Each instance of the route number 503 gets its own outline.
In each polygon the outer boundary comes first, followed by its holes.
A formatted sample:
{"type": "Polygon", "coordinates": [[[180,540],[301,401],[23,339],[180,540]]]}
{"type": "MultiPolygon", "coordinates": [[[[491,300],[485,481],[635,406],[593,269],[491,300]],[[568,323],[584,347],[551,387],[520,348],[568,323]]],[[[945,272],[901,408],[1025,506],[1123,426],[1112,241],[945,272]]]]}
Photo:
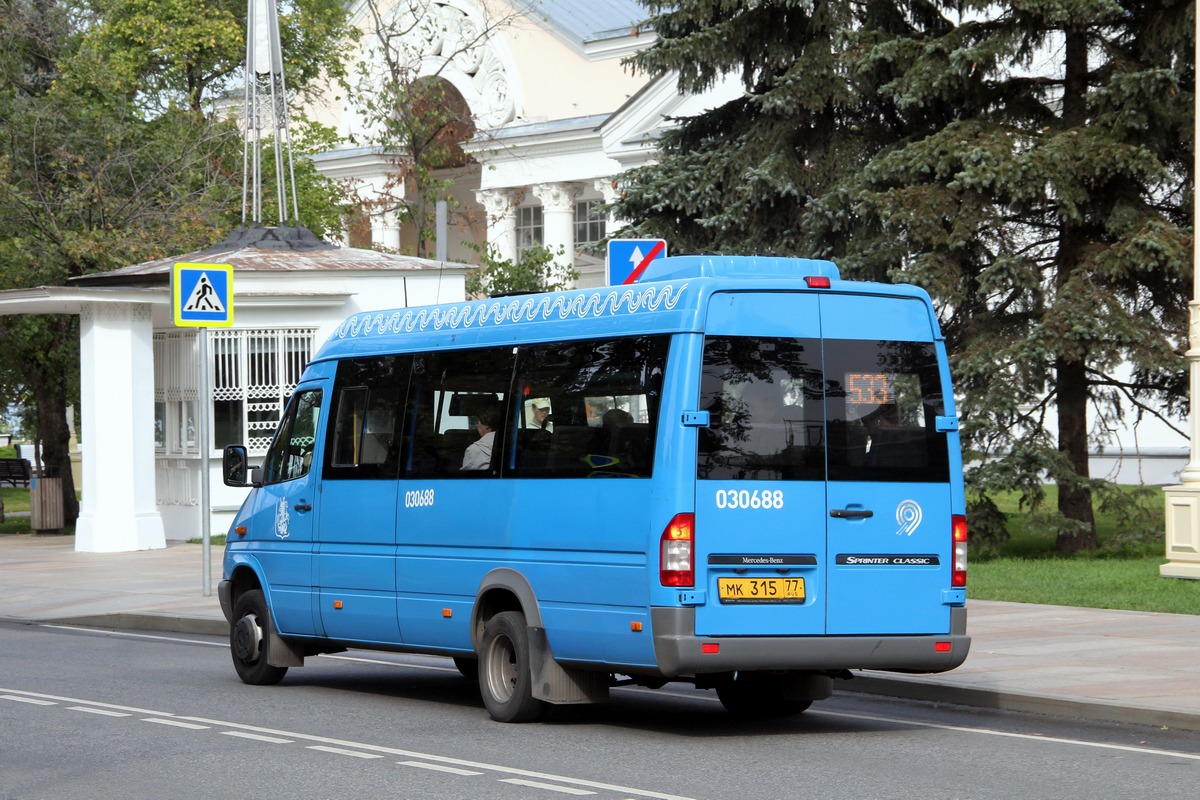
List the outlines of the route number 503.
{"type": "Polygon", "coordinates": [[[782,509],[784,505],[784,492],[780,490],[726,490],[722,489],[715,492],[715,504],[718,509],[782,509]]]}

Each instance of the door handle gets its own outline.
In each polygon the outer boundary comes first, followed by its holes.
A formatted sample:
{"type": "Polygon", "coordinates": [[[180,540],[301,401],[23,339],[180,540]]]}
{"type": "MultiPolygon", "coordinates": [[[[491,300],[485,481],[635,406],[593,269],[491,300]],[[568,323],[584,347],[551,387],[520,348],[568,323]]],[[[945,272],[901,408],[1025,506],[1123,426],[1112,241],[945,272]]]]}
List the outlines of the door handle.
{"type": "Polygon", "coordinates": [[[845,508],[847,509],[831,509],[829,513],[831,517],[838,518],[852,519],[869,518],[873,517],[873,510],[865,509],[845,508]]]}
{"type": "Polygon", "coordinates": [[[294,510],[299,511],[306,512],[312,510],[311,504],[305,503],[298,503],[294,505],[294,510]]]}

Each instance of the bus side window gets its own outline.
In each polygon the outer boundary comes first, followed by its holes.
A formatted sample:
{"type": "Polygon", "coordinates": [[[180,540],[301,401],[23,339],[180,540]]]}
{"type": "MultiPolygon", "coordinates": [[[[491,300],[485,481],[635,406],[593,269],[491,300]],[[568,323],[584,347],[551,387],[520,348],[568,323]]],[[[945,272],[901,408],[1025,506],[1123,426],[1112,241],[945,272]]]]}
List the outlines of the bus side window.
{"type": "Polygon", "coordinates": [[[549,399],[552,408],[551,425],[534,430],[520,428],[513,437],[515,454],[512,463],[516,475],[548,477],[649,477],[652,473],[657,422],[669,336],[634,336],[619,338],[522,347],[516,382],[524,397],[549,399]]]}
{"type": "Polygon", "coordinates": [[[282,482],[302,477],[308,473],[315,448],[316,434],[319,422],[322,392],[318,390],[306,390],[294,395],[286,410],[280,425],[264,459],[264,483],[270,484],[282,482]]]}
{"type": "Polygon", "coordinates": [[[400,424],[411,359],[405,356],[382,356],[339,361],[333,396],[332,415],[328,433],[323,477],[327,479],[394,479],[397,474],[402,440],[400,424]]]}
{"type": "Polygon", "coordinates": [[[419,355],[414,361],[410,403],[406,411],[405,429],[412,431],[412,452],[404,471],[407,478],[476,478],[499,475],[499,469],[509,386],[512,373],[513,347],[497,347],[485,349],[436,352],[419,355]],[[488,469],[463,470],[465,451],[482,440],[481,447],[491,446],[491,463],[488,469]],[[486,407],[500,409],[499,430],[481,437],[479,430],[480,416],[486,407]]]}

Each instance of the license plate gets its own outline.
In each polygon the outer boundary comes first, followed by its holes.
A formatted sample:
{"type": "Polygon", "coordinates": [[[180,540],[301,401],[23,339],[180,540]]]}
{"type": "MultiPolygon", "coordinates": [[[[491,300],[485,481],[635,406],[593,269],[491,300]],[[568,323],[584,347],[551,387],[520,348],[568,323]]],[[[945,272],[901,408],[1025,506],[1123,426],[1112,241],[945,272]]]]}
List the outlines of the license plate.
{"type": "Polygon", "coordinates": [[[721,603],[803,603],[805,599],[805,585],[804,578],[718,578],[718,594],[721,603]]]}

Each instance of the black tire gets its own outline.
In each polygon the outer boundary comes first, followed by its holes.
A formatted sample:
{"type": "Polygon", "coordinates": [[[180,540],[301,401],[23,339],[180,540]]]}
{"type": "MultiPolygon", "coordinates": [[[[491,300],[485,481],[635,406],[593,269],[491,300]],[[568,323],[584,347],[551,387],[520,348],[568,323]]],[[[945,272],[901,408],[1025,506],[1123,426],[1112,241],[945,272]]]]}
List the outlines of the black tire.
{"type": "Polygon", "coordinates": [[[789,698],[787,678],[771,674],[739,672],[718,683],[716,687],[718,698],[727,711],[738,716],[750,718],[774,718],[795,715],[803,712],[811,706],[813,700],[789,698]]]}
{"type": "Polygon", "coordinates": [[[244,683],[252,685],[274,685],[280,683],[288,668],[269,665],[270,638],[273,631],[273,622],[262,591],[256,589],[242,593],[235,604],[230,633],[230,644],[235,670],[244,683]]]}
{"type": "Polygon", "coordinates": [[[464,656],[462,657],[454,657],[453,662],[455,666],[464,677],[474,681],[478,679],[479,675],[479,665],[477,657],[470,657],[464,656]]]}
{"type": "Polygon", "coordinates": [[[502,722],[527,722],[537,720],[545,711],[546,703],[533,697],[527,626],[522,613],[513,611],[505,611],[496,615],[487,623],[482,637],[478,676],[483,702],[492,719],[502,722]]]}

